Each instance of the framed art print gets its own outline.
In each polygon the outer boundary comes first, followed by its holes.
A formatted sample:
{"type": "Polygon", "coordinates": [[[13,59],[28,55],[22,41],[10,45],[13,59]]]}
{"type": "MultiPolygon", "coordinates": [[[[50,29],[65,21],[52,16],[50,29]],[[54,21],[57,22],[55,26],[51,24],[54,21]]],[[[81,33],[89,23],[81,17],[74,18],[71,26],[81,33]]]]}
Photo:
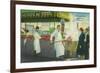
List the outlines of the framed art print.
{"type": "Polygon", "coordinates": [[[11,1],[11,72],[21,72],[34,71],[51,70],[66,69],[79,68],[96,67],[96,6],[90,5],[82,5],[72,4],[52,3],[37,2],[19,1],[11,1]]]}

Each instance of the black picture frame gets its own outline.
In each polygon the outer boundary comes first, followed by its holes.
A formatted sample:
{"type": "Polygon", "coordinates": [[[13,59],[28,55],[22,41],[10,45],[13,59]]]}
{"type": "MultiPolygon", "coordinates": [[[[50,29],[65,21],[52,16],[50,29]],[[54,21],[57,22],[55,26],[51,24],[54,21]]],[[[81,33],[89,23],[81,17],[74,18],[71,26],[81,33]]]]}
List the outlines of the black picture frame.
{"type": "Polygon", "coordinates": [[[22,72],[35,71],[39,71],[52,70],[67,69],[83,68],[97,67],[96,66],[96,6],[92,5],[83,5],[79,4],[81,5],[77,4],[69,4],[55,3],[40,2],[26,1],[11,1],[11,15],[10,13],[11,17],[11,22],[10,20],[11,24],[11,28],[10,33],[11,31],[11,38],[10,36],[11,41],[10,39],[11,43],[11,46],[10,44],[11,48],[11,52],[10,50],[11,54],[11,58],[10,65],[11,63],[10,69],[11,73],[18,72],[22,72]],[[17,4],[26,5],[30,5],[45,6],[60,7],[67,7],[76,8],[80,8],[93,9],[94,11],[94,24],[93,22],[94,26],[94,63],[93,64],[83,65],[69,66],[64,66],[54,67],[50,67],[36,68],[30,68],[20,69],[16,69],[16,46],[15,48],[16,44],[16,38],[15,40],[16,34],[16,32],[15,34],[16,30],[16,23],[15,25],[16,19],[15,20],[16,14],[15,16],[16,9],[16,5],[19,5],[17,4]]]}

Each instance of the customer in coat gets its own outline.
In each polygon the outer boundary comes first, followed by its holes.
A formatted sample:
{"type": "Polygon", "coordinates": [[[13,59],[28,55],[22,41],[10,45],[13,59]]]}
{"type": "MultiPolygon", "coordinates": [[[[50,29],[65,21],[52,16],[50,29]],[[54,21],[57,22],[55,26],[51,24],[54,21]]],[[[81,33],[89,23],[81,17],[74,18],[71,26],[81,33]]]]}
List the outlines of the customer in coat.
{"type": "Polygon", "coordinates": [[[79,38],[77,48],[77,52],[76,53],[78,58],[80,59],[84,59],[85,55],[85,41],[84,43],[85,38],[85,34],[83,28],[80,28],[80,32],[81,32],[79,36],[79,38]]]}
{"type": "Polygon", "coordinates": [[[86,28],[85,31],[85,41],[84,39],[85,43],[85,59],[89,59],[89,28],[86,28]]]}

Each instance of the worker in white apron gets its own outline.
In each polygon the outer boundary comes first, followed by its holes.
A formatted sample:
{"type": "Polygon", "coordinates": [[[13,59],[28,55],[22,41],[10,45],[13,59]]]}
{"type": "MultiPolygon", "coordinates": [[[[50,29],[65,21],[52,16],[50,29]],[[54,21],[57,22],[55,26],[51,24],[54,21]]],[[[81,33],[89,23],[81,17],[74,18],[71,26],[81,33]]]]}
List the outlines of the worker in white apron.
{"type": "Polygon", "coordinates": [[[58,25],[56,30],[52,33],[50,38],[51,44],[53,41],[53,36],[55,38],[54,41],[54,48],[56,52],[56,57],[59,58],[62,56],[64,56],[65,49],[63,44],[62,41],[63,40],[62,37],[60,29],[61,31],[60,26],[61,25],[58,25]]]}
{"type": "Polygon", "coordinates": [[[33,33],[34,41],[33,46],[34,44],[34,49],[36,52],[36,54],[39,54],[41,52],[40,45],[40,40],[41,38],[38,32],[39,28],[40,27],[36,27],[36,29],[33,33]]]}

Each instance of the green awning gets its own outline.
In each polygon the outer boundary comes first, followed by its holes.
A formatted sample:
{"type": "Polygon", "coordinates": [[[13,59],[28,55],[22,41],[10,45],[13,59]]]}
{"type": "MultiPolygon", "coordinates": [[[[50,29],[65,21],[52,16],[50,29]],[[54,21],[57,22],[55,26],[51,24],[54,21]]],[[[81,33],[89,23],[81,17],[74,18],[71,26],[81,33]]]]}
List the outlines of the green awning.
{"type": "Polygon", "coordinates": [[[21,10],[21,22],[60,22],[61,19],[64,19],[66,21],[70,21],[70,14],[68,12],[64,12],[52,11],[45,11],[31,10],[21,10]]]}

